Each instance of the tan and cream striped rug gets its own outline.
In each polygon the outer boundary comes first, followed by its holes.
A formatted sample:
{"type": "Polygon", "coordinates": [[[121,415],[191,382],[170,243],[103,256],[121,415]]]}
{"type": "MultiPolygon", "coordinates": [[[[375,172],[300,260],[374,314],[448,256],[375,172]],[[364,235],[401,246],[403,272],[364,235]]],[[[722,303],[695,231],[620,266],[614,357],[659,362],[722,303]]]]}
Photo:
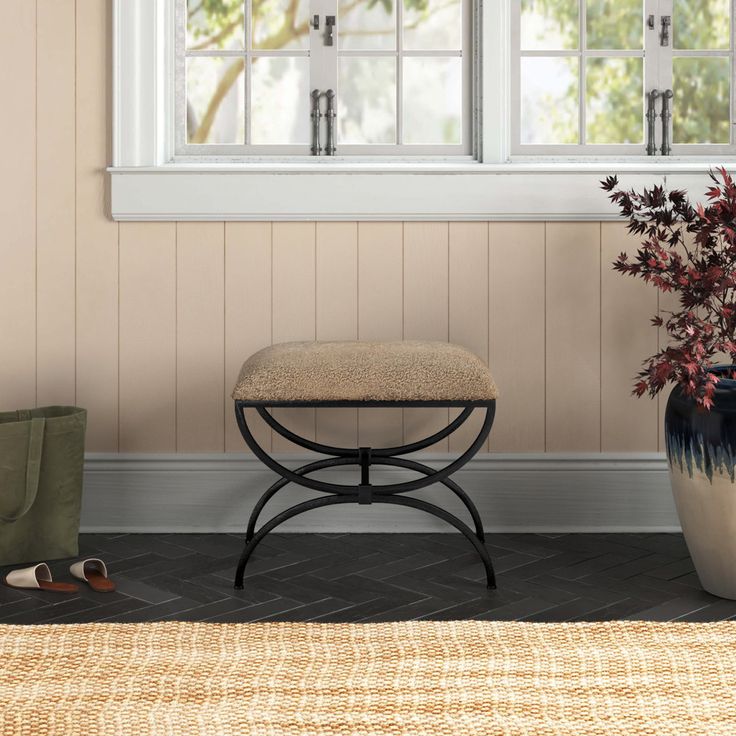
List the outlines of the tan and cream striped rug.
{"type": "Polygon", "coordinates": [[[175,623],[0,627],[0,735],[181,736],[248,734],[259,736],[385,735],[540,736],[736,736],[736,623],[696,624],[629,622],[574,624],[467,622],[414,622],[368,625],[278,623],[268,624],[213,624],[175,623]]]}

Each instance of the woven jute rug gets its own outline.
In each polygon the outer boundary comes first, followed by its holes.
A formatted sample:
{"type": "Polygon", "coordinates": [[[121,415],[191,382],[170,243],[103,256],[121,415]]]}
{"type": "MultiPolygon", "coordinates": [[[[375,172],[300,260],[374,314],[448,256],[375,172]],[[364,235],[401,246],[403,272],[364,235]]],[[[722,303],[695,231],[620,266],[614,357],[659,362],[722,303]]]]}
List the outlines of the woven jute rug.
{"type": "Polygon", "coordinates": [[[629,622],[582,624],[542,624],[475,622],[410,622],[373,625],[307,624],[99,624],[0,628],[0,733],[4,736],[49,734],[159,736],[239,734],[272,735],[476,735],[667,736],[734,736],[736,732],[736,623],[692,624],[629,622]]]}

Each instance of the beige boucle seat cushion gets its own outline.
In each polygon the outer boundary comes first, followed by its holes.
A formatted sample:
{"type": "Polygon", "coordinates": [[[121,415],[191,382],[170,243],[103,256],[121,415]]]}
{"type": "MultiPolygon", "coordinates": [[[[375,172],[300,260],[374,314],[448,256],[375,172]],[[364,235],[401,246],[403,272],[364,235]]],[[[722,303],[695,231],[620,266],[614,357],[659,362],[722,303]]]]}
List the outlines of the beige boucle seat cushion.
{"type": "Polygon", "coordinates": [[[498,393],[488,367],[475,354],[460,346],[442,342],[417,341],[369,342],[349,341],[319,342],[293,342],[277,344],[257,352],[244,363],[232,396],[236,400],[273,403],[296,402],[420,402],[428,401],[462,402],[495,400],[498,393]]]}

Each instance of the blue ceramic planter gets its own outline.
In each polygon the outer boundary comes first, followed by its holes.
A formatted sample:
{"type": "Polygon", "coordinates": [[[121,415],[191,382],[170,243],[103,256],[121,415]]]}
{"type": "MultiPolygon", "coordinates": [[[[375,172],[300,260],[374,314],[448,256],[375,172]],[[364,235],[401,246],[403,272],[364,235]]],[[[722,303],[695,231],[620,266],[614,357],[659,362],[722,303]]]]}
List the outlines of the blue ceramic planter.
{"type": "MultiPolygon", "coordinates": [[[[674,498],[685,538],[703,587],[712,594],[736,600],[736,380],[721,378],[717,386],[713,408],[708,411],[699,406],[678,387],[673,390],[668,401],[665,416],[665,436],[668,462],[674,498]]],[[[713,371],[726,376],[735,366],[718,366],[713,371]]]]}

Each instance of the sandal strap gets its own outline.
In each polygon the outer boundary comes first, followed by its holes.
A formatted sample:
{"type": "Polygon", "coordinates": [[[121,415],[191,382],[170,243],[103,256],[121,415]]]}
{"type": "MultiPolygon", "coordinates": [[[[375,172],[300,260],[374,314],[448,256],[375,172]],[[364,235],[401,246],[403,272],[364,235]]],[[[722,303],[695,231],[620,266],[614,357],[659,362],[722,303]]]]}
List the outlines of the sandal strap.
{"type": "Polygon", "coordinates": [[[87,582],[86,572],[98,572],[106,578],[108,577],[106,565],[101,559],[95,558],[89,558],[87,559],[78,561],[70,566],[70,572],[75,578],[87,582]]]}
{"type": "Polygon", "coordinates": [[[14,587],[30,589],[40,589],[39,581],[48,582],[52,582],[52,576],[49,568],[46,563],[39,563],[29,567],[13,570],[6,575],[6,583],[14,587]]]}

